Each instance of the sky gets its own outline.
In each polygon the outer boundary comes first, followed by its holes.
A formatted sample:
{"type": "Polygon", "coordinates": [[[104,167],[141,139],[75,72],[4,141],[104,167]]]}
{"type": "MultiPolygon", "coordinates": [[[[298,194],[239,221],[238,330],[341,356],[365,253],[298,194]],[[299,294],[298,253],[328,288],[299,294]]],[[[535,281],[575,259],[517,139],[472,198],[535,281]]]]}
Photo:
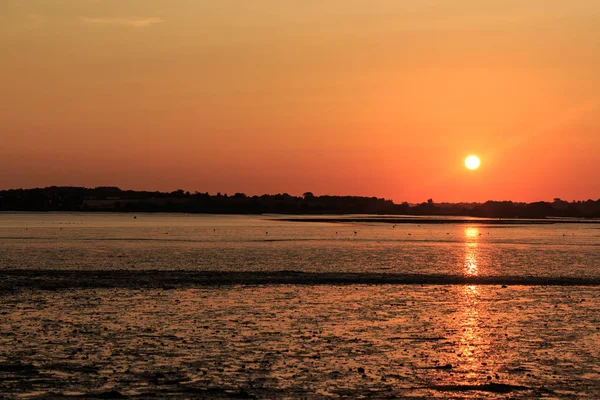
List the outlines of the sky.
{"type": "Polygon", "coordinates": [[[1,0],[0,15],[0,189],[58,186],[118,186],[124,189],[261,194],[266,193],[362,195],[390,198],[397,202],[514,200],[518,201],[599,199],[600,191],[600,2],[596,0],[418,0],[286,0],[1,0]],[[481,167],[475,171],[466,170],[463,159],[471,153],[481,157],[481,167]]]}

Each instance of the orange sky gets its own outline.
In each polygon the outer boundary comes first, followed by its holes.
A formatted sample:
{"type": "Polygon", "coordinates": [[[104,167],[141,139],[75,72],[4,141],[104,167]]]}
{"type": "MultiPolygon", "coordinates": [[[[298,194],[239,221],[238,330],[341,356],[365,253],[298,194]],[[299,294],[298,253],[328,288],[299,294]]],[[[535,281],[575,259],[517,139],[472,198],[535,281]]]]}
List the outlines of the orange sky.
{"type": "Polygon", "coordinates": [[[370,1],[346,0],[306,1],[248,0],[2,0],[0,12],[0,188],[32,187],[53,185],[112,186],[135,189],[208,191],[212,192],[349,194],[385,197],[400,201],[452,201],[584,199],[600,198],[600,3],[596,0],[468,0],[370,1]],[[462,160],[472,152],[482,157],[482,167],[475,172],[465,170],[462,160]]]}

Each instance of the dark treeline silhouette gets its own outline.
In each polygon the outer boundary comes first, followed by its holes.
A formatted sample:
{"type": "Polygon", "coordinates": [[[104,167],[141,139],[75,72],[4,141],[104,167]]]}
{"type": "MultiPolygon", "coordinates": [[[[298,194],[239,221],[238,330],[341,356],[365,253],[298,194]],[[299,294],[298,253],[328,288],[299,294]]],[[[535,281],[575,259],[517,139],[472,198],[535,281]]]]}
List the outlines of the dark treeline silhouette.
{"type": "Polygon", "coordinates": [[[301,196],[292,196],[286,193],[273,195],[249,196],[242,193],[231,195],[224,194],[192,193],[179,190],[172,192],[157,192],[124,190],[114,187],[83,188],[79,187],[50,187],[37,189],[17,189],[0,191],[0,211],[72,211],[155,212],[215,213],[259,214],[268,213],[293,214],[378,214],[411,215],[465,216],[496,218],[526,218],[569,217],[600,218],[600,200],[593,200],[569,202],[558,199],[551,202],[520,203],[508,201],[490,201],[483,203],[435,203],[432,199],[420,204],[396,203],[382,198],[350,196],[316,196],[309,192],[301,196]]]}

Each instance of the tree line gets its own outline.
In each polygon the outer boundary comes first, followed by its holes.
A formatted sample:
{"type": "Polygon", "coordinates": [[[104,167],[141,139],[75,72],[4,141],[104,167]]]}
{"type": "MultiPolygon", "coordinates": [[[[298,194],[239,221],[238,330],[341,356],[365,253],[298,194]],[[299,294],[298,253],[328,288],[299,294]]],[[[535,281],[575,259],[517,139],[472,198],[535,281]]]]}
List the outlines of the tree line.
{"type": "Polygon", "coordinates": [[[192,193],[181,190],[170,192],[122,190],[116,187],[99,187],[93,188],[52,186],[45,188],[0,190],[0,211],[71,211],[150,212],[219,213],[242,214],[263,214],[268,213],[291,214],[377,214],[404,215],[465,216],[496,218],[535,218],[558,217],[600,218],[600,199],[568,202],[557,198],[552,202],[523,203],[508,201],[488,201],[484,203],[435,203],[432,198],[420,204],[395,203],[391,200],[376,197],[315,195],[309,191],[301,196],[293,196],[286,193],[270,195],[250,196],[243,193],[227,194],[192,193]]]}

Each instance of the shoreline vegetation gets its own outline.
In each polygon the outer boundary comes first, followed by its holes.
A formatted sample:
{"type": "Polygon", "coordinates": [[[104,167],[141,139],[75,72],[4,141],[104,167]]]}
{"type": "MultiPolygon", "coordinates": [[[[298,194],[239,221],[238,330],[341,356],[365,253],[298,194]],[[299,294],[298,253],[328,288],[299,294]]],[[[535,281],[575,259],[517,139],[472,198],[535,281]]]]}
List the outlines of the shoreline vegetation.
{"type": "MultiPolygon", "coordinates": [[[[159,192],[124,190],[114,187],[85,188],[81,187],[53,187],[44,188],[0,190],[0,211],[51,211],[118,212],[122,213],[147,212],[163,212],[225,214],[276,214],[299,215],[341,215],[360,214],[414,216],[458,216],[465,217],[543,219],[548,218],[579,218],[589,219],[600,218],[600,199],[568,202],[558,198],[551,202],[524,203],[508,201],[488,201],[484,203],[437,203],[430,199],[425,202],[416,204],[402,203],[395,203],[391,200],[375,197],[314,195],[310,191],[300,196],[293,196],[286,193],[272,195],[250,196],[243,193],[227,194],[192,193],[181,190],[170,192],[159,192]]],[[[344,222],[375,222],[404,223],[415,222],[409,219],[358,219],[344,222]]],[[[330,222],[342,222],[338,219],[290,219],[291,221],[330,222]]],[[[423,220],[419,223],[439,223],[440,219],[423,220]]]]}

